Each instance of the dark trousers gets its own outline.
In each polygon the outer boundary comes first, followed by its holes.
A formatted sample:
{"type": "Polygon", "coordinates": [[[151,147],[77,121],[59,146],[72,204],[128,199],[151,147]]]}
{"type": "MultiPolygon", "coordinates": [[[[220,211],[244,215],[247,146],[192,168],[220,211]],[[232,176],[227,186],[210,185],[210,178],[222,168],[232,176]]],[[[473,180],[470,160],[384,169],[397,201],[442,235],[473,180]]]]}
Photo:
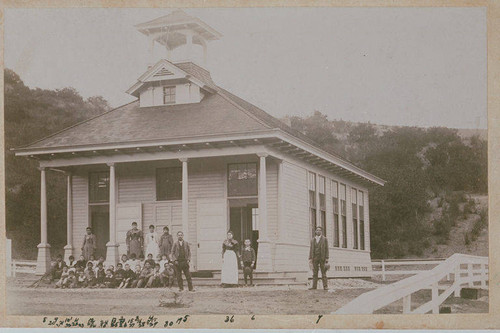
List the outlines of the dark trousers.
{"type": "Polygon", "coordinates": [[[190,271],[189,270],[189,265],[187,261],[178,261],[177,268],[177,276],[178,286],[180,290],[184,289],[183,285],[182,272],[183,274],[183,271],[187,281],[188,287],[189,290],[193,290],[193,288],[190,271]]]}
{"type": "Polygon", "coordinates": [[[253,269],[251,263],[252,262],[244,262],[243,264],[244,280],[246,285],[247,283],[247,278],[251,279],[250,280],[250,284],[253,284],[253,269]]]}
{"type": "Polygon", "coordinates": [[[318,271],[321,270],[322,280],[323,284],[323,288],[327,288],[328,284],[326,273],[325,262],[318,259],[313,259],[313,283],[312,288],[315,289],[317,288],[318,276],[318,271]]]}

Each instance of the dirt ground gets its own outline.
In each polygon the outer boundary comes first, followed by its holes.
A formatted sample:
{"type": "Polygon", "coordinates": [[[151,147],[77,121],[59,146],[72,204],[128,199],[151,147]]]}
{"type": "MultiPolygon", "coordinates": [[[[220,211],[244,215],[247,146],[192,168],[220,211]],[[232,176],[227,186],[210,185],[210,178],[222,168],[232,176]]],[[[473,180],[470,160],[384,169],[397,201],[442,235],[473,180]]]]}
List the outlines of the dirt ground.
{"type": "Polygon", "coordinates": [[[331,290],[327,292],[322,290],[310,291],[304,286],[290,288],[277,286],[269,287],[234,288],[206,287],[198,287],[195,292],[186,292],[179,293],[174,289],[170,290],[166,289],[63,289],[13,287],[7,289],[7,313],[14,315],[128,315],[195,314],[329,314],[356,297],[370,289],[353,289],[331,290]],[[166,304],[174,302],[176,292],[180,305],[166,306],[166,304]]]}

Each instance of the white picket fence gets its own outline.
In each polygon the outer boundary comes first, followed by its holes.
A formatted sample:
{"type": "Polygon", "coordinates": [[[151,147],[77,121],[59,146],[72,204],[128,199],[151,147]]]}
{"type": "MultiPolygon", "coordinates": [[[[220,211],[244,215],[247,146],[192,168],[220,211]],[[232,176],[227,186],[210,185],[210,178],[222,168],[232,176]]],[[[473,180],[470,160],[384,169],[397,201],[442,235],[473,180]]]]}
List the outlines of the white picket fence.
{"type": "Polygon", "coordinates": [[[434,266],[438,265],[446,260],[446,258],[432,258],[428,259],[396,259],[374,260],[372,262],[372,276],[381,276],[382,281],[386,281],[389,276],[414,275],[433,268],[434,267],[426,267],[429,266],[434,266]],[[401,266],[412,266],[415,268],[411,269],[404,268],[400,270],[401,266]]]}
{"type": "Polygon", "coordinates": [[[430,270],[420,272],[410,277],[371,291],[361,295],[344,306],[335,312],[335,314],[371,314],[375,311],[397,301],[402,300],[403,313],[411,313],[422,314],[430,312],[435,313],[439,313],[439,307],[453,292],[456,298],[460,295],[460,291],[465,285],[469,287],[474,287],[476,282],[480,282],[477,287],[484,289],[488,289],[488,257],[483,257],[460,254],[454,254],[430,270]],[[411,296],[413,293],[426,289],[431,289],[431,300],[412,309],[411,296]],[[451,275],[453,275],[453,283],[448,282],[451,275]]]}

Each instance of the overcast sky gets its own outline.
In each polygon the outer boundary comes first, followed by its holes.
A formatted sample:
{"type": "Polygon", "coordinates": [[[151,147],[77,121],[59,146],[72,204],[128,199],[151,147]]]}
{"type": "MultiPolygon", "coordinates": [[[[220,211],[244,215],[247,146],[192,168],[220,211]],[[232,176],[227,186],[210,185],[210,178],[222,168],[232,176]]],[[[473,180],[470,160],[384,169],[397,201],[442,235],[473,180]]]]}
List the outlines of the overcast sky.
{"type": "MultiPolygon", "coordinates": [[[[216,83],[278,117],[289,115],[308,115],[317,109],[331,118],[394,125],[441,126],[461,128],[486,128],[486,10],[482,8],[254,8],[249,9],[185,9],[186,13],[198,17],[224,35],[221,40],[209,43],[209,61],[207,65],[216,83]]],[[[54,89],[72,86],[85,97],[101,95],[115,107],[136,99],[125,92],[148,67],[148,39],[135,29],[134,25],[168,14],[170,9],[5,9],[5,65],[19,74],[27,86],[54,89]]]]}

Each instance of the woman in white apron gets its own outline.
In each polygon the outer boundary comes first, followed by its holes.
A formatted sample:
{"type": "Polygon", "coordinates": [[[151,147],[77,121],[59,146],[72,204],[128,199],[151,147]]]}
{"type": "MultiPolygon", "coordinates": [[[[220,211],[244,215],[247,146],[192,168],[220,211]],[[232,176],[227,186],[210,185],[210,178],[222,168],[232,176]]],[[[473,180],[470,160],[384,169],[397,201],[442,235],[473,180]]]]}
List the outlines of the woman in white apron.
{"type": "Polygon", "coordinates": [[[155,231],[155,227],[151,224],[149,227],[149,233],[146,234],[145,239],[146,237],[146,242],[145,257],[147,258],[148,253],[153,255],[153,260],[156,260],[159,253],[158,237],[155,231]]]}
{"type": "Polygon", "coordinates": [[[238,263],[239,249],[238,242],[233,239],[233,234],[230,230],[227,234],[227,239],[223,242],[222,249],[222,258],[223,260],[221,276],[221,283],[223,287],[230,287],[238,285],[238,263]]]}

